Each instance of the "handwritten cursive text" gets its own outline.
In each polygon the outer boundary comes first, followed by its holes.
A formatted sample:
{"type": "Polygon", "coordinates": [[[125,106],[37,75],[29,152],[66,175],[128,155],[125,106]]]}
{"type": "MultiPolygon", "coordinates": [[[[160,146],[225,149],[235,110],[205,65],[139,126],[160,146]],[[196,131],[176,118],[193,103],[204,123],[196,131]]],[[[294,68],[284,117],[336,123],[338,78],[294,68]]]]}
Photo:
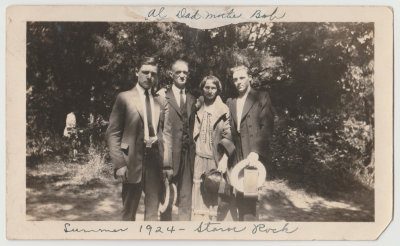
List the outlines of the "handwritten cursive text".
{"type": "Polygon", "coordinates": [[[260,10],[259,9],[254,12],[250,17],[250,18],[261,19],[265,19],[269,18],[270,21],[272,21],[276,19],[281,19],[286,16],[286,12],[282,13],[278,13],[278,7],[276,7],[271,13],[267,13],[263,12],[260,10]]]}
{"type": "Polygon", "coordinates": [[[123,232],[128,230],[128,228],[114,229],[88,229],[70,228],[70,223],[65,223],[64,226],[64,231],[65,233],[74,232],[86,232],[84,233],[91,232],[123,232]]]}
{"type": "Polygon", "coordinates": [[[274,228],[268,227],[264,224],[253,224],[253,229],[251,233],[253,234],[260,233],[270,233],[270,232],[275,234],[278,233],[285,233],[289,234],[293,233],[298,230],[298,227],[295,228],[290,230],[288,226],[289,224],[290,223],[286,223],[282,228],[274,228]]]}
{"type": "Polygon", "coordinates": [[[159,8],[161,9],[151,9],[148,13],[147,17],[150,18],[154,18],[158,20],[162,20],[166,18],[167,16],[164,12],[165,8],[163,7],[159,8]]]}
{"type": "Polygon", "coordinates": [[[223,13],[216,13],[218,14],[207,12],[206,10],[207,14],[205,18],[206,19],[236,19],[241,17],[243,15],[240,13],[236,13],[234,8],[231,9],[223,13]]]}
{"type": "Polygon", "coordinates": [[[234,227],[223,227],[219,225],[222,223],[214,222],[201,222],[198,227],[193,231],[201,233],[204,232],[241,232],[245,230],[247,228],[245,227],[246,226],[237,228],[236,226],[234,227]]]}

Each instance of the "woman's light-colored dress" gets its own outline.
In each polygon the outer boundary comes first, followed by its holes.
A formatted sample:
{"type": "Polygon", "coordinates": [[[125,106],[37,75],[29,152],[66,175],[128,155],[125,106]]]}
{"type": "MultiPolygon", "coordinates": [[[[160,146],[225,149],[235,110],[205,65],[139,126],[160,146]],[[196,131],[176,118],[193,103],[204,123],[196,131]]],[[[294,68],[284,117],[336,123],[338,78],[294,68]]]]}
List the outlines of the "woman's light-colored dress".
{"type": "Polygon", "coordinates": [[[194,180],[192,195],[192,205],[193,209],[192,220],[216,220],[218,204],[217,203],[217,194],[214,195],[210,194],[205,195],[201,192],[200,188],[202,180],[201,179],[201,175],[206,172],[212,169],[218,168],[213,155],[213,138],[212,113],[212,108],[205,108],[202,115],[200,115],[201,120],[200,125],[200,132],[199,136],[196,141],[196,154],[195,158],[194,167],[193,182],[194,180]]]}
{"type": "Polygon", "coordinates": [[[198,111],[196,112],[193,133],[193,137],[196,144],[196,154],[194,164],[194,181],[192,195],[192,220],[217,220],[219,210],[218,205],[219,199],[218,194],[202,194],[201,189],[201,175],[206,172],[212,169],[217,169],[218,163],[224,155],[230,156],[233,154],[235,147],[232,141],[230,126],[230,119],[229,108],[224,104],[219,96],[217,97],[212,105],[208,106],[201,104],[198,111]]]}

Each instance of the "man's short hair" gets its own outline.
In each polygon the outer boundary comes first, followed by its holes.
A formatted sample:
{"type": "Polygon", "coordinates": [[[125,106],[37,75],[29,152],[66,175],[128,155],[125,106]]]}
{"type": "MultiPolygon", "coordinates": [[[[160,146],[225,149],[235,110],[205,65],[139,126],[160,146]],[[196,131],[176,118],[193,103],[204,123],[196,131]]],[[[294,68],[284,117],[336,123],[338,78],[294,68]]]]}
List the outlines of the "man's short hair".
{"type": "Polygon", "coordinates": [[[185,63],[189,68],[189,64],[186,60],[179,58],[181,59],[174,60],[171,64],[171,70],[172,68],[176,63],[180,62],[185,63]]]}
{"type": "Polygon", "coordinates": [[[249,70],[249,68],[247,66],[243,65],[237,65],[239,66],[235,66],[230,69],[231,73],[233,73],[239,70],[246,70],[247,74],[250,75],[249,70]]]}
{"type": "Polygon", "coordinates": [[[158,61],[156,57],[150,56],[142,56],[139,61],[138,65],[138,69],[140,69],[143,65],[147,65],[158,66],[158,61]]]}
{"type": "Polygon", "coordinates": [[[229,67],[232,68],[239,67],[243,66],[249,68],[251,67],[249,59],[249,56],[251,56],[251,54],[244,52],[236,51],[238,52],[233,52],[229,62],[229,67]]]}
{"type": "Polygon", "coordinates": [[[222,85],[220,81],[216,76],[210,75],[205,77],[204,77],[202,81],[200,82],[199,86],[200,90],[204,90],[203,89],[205,85],[208,80],[211,80],[213,84],[217,87],[218,95],[221,93],[222,89],[222,85]]]}

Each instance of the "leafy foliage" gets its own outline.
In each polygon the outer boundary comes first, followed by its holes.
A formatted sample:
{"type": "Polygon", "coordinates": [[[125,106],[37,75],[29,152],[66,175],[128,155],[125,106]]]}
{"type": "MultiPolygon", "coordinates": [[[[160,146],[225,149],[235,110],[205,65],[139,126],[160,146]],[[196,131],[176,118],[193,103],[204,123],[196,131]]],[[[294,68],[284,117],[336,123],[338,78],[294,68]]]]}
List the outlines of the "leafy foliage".
{"type": "Polygon", "coordinates": [[[77,116],[77,123],[81,131],[82,152],[87,153],[93,147],[100,155],[105,152],[104,135],[113,102],[118,92],[132,88],[136,82],[135,73],[139,57],[143,55],[156,55],[160,58],[159,88],[171,84],[167,71],[174,59],[185,58],[190,64],[189,88],[195,95],[199,95],[198,84],[205,75],[214,74],[224,83],[223,99],[235,94],[229,69],[235,64],[243,63],[249,66],[253,79],[252,86],[270,93],[275,110],[276,120],[273,146],[273,164],[280,176],[293,180],[288,173],[296,173],[297,181],[315,191],[339,190],[357,183],[372,187],[373,183],[374,115],[373,75],[374,71],[374,29],[371,23],[245,23],[204,30],[190,28],[184,24],[167,22],[153,23],[120,23],[36,22],[27,25],[27,137],[28,156],[32,153],[38,156],[48,154],[57,155],[63,151],[59,144],[65,124],[65,116],[73,110],[77,116]]]}

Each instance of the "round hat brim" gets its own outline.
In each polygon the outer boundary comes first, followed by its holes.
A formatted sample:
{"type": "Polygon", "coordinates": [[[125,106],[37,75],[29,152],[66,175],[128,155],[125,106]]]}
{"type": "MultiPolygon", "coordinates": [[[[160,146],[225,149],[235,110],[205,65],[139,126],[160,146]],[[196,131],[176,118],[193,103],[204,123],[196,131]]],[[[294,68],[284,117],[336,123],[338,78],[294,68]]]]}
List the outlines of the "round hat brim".
{"type": "MultiPolygon", "coordinates": [[[[244,190],[243,183],[243,179],[239,180],[239,174],[247,165],[248,167],[248,161],[245,159],[236,164],[232,170],[230,176],[231,185],[237,190],[241,192],[245,191],[244,190]]],[[[256,167],[258,171],[258,177],[257,186],[258,188],[262,186],[266,178],[266,170],[263,164],[259,161],[257,161],[255,165],[255,169],[256,167]]]]}
{"type": "Polygon", "coordinates": [[[177,198],[177,192],[176,185],[173,183],[169,184],[169,181],[166,179],[164,183],[165,191],[165,198],[163,203],[160,203],[159,208],[160,209],[158,209],[160,213],[164,213],[167,209],[167,208],[172,206],[175,205],[177,198]],[[171,191],[172,188],[172,193],[171,191]]]}

